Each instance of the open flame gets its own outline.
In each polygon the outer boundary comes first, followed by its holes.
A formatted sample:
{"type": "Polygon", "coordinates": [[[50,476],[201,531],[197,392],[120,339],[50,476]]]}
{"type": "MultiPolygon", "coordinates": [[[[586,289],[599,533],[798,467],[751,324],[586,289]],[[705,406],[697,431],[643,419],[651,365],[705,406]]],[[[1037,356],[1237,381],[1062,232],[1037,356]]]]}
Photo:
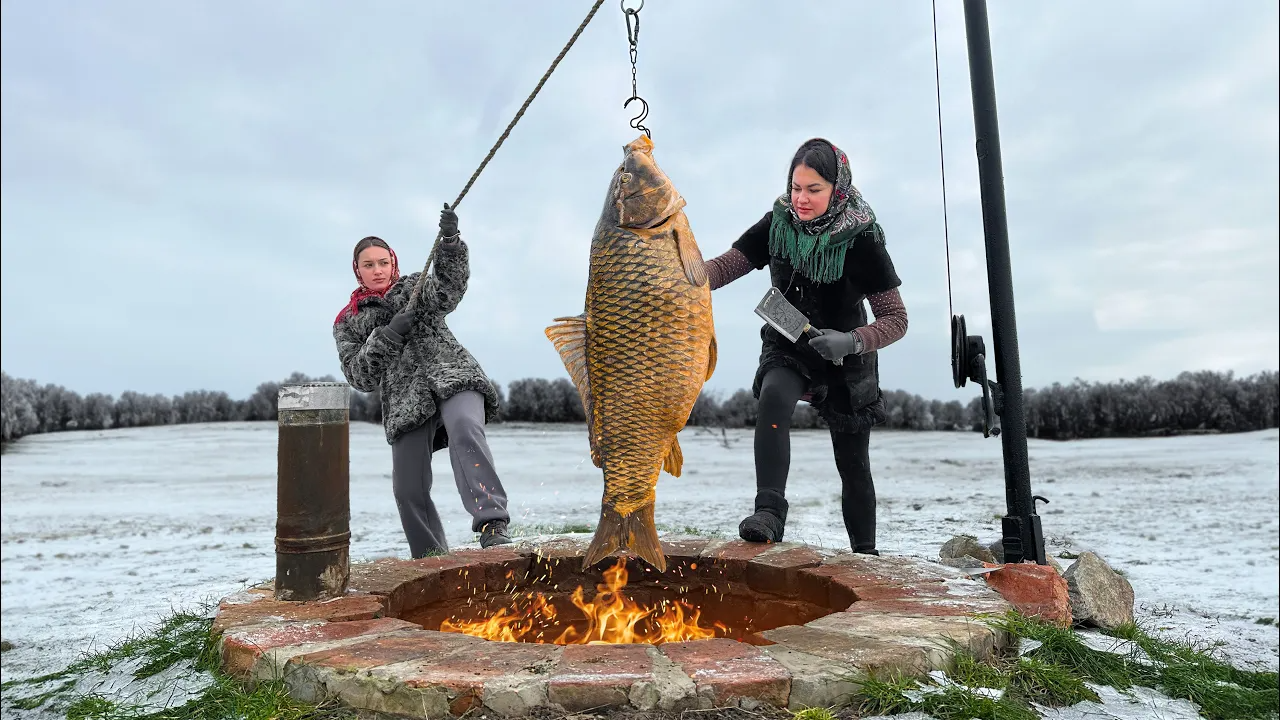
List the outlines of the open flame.
{"type": "Polygon", "coordinates": [[[655,644],[711,638],[729,635],[729,629],[717,621],[708,628],[699,623],[701,610],[682,600],[664,601],[654,608],[638,604],[621,592],[628,580],[624,559],[619,558],[616,564],[603,573],[604,583],[596,585],[597,594],[587,603],[581,584],[572,592],[571,601],[583,614],[583,618],[563,618],[554,604],[539,591],[515,596],[515,610],[501,608],[485,620],[468,621],[447,619],[441,623],[440,630],[471,635],[494,641],[548,643],[561,645],[595,643],[650,643],[655,644]]]}

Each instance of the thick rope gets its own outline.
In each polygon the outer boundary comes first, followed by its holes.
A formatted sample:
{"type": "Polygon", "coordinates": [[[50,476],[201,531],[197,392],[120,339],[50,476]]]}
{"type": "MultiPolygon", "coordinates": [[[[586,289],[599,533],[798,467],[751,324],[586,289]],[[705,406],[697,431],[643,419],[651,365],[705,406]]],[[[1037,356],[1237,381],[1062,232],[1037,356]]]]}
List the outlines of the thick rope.
{"type": "Polygon", "coordinates": [[[954,315],[952,296],[952,283],[949,250],[949,228],[947,206],[945,170],[945,157],[943,149],[943,131],[940,92],[940,76],[938,54],[936,0],[933,0],[933,46],[935,58],[935,82],[940,156],[942,199],[944,218],[944,234],[947,284],[948,288],[948,325],[954,315]]]}
{"type": "MultiPolygon", "coordinates": [[[[480,164],[473,173],[452,205],[445,206],[456,208],[469,191],[483,170],[495,155],[498,149],[508,137],[512,130],[563,58],[603,4],[604,0],[596,0],[589,12],[548,68],[524,103],[480,164]]],[[[409,303],[415,303],[420,295],[442,239],[443,233],[438,233],[423,270],[416,283],[409,303]]]]}

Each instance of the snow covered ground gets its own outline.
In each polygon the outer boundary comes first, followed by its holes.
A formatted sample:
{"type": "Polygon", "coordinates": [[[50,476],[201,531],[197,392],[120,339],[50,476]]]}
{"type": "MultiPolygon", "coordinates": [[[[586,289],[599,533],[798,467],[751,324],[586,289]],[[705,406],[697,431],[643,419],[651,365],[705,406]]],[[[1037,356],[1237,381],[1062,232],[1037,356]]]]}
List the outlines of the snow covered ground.
{"type": "MultiPolygon", "coordinates": [[[[156,622],[165,611],[210,601],[271,577],[274,571],[276,424],[233,423],[32,436],[12,445],[3,456],[0,502],[0,562],[3,638],[15,647],[3,653],[0,673],[6,681],[56,669],[85,650],[156,622]]],[[[1280,616],[1280,507],[1279,432],[1270,431],[1228,436],[1031,443],[1033,490],[1052,502],[1040,507],[1050,552],[1094,550],[1127,575],[1135,587],[1140,618],[1171,633],[1225,642],[1233,660],[1276,670],[1280,649],[1277,626],[1255,621],[1280,616]]],[[[999,440],[972,433],[885,432],[873,434],[872,459],[879,498],[879,548],[885,553],[935,557],[942,542],[962,532],[994,540],[1005,506],[999,440]]],[[[514,533],[535,534],[596,522],[601,489],[599,472],[590,463],[581,426],[491,426],[490,442],[510,498],[514,533]]],[[[682,436],[686,469],[683,478],[662,477],[658,490],[657,520],[669,533],[691,528],[732,537],[754,494],[750,430],[716,434],[690,427],[682,436]]],[[[408,555],[391,495],[390,452],[379,426],[355,423],[351,431],[352,560],[408,555]]],[[[848,546],[839,514],[839,485],[826,432],[804,431],[793,435],[792,510],[786,539],[833,547],[848,546]]],[[[476,542],[453,485],[446,451],[435,455],[436,496],[454,546],[476,542]]]]}

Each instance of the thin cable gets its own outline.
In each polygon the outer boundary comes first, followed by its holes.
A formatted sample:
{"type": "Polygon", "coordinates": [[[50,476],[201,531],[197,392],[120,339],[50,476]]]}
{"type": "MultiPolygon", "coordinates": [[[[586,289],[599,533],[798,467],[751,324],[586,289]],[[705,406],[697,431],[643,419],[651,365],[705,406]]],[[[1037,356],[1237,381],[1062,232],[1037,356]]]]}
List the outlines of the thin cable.
{"type": "MultiPolygon", "coordinates": [[[[603,4],[604,0],[597,0],[587,15],[577,28],[567,43],[553,61],[523,104],[478,167],[473,173],[450,208],[456,208],[469,191],[481,173],[507,138],[512,130],[558,65],[603,4]]],[[[410,301],[415,301],[420,294],[426,278],[436,255],[442,238],[442,233],[438,233],[423,270],[416,283],[410,301]]]]}
{"type": "Polygon", "coordinates": [[[954,315],[952,296],[952,284],[949,251],[949,230],[946,189],[944,148],[940,92],[940,77],[937,33],[936,0],[931,0],[933,11],[933,43],[935,59],[935,81],[940,158],[942,198],[944,215],[944,234],[948,298],[948,324],[954,315]]]}

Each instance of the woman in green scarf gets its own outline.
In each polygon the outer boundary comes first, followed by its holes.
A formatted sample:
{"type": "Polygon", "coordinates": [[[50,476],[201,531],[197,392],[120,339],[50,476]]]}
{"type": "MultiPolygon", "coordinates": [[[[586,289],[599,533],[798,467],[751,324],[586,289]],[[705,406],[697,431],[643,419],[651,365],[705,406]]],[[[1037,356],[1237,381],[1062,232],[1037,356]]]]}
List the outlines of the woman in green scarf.
{"type": "Polygon", "coordinates": [[[879,382],[876,352],[902,337],[907,329],[907,314],[897,289],[901,283],[885,246],[884,234],[871,209],[852,182],[847,155],[825,139],[813,139],[803,144],[792,160],[788,174],[788,191],[776,200],[771,211],[741,236],[730,250],[706,263],[713,290],[758,269],[769,268],[772,285],[818,329],[819,337],[791,342],[767,324],[761,329],[762,351],[752,390],[758,402],[754,444],[757,488],[753,513],[740,523],[740,537],[753,542],[781,542],[788,508],[785,491],[790,459],[789,429],[796,403],[804,398],[816,408],[830,428],[836,464],[842,483],[842,512],[852,551],[877,555],[875,494],[868,456],[870,429],[886,419],[879,382]],[[868,325],[867,302],[876,320],[868,325]]]}

